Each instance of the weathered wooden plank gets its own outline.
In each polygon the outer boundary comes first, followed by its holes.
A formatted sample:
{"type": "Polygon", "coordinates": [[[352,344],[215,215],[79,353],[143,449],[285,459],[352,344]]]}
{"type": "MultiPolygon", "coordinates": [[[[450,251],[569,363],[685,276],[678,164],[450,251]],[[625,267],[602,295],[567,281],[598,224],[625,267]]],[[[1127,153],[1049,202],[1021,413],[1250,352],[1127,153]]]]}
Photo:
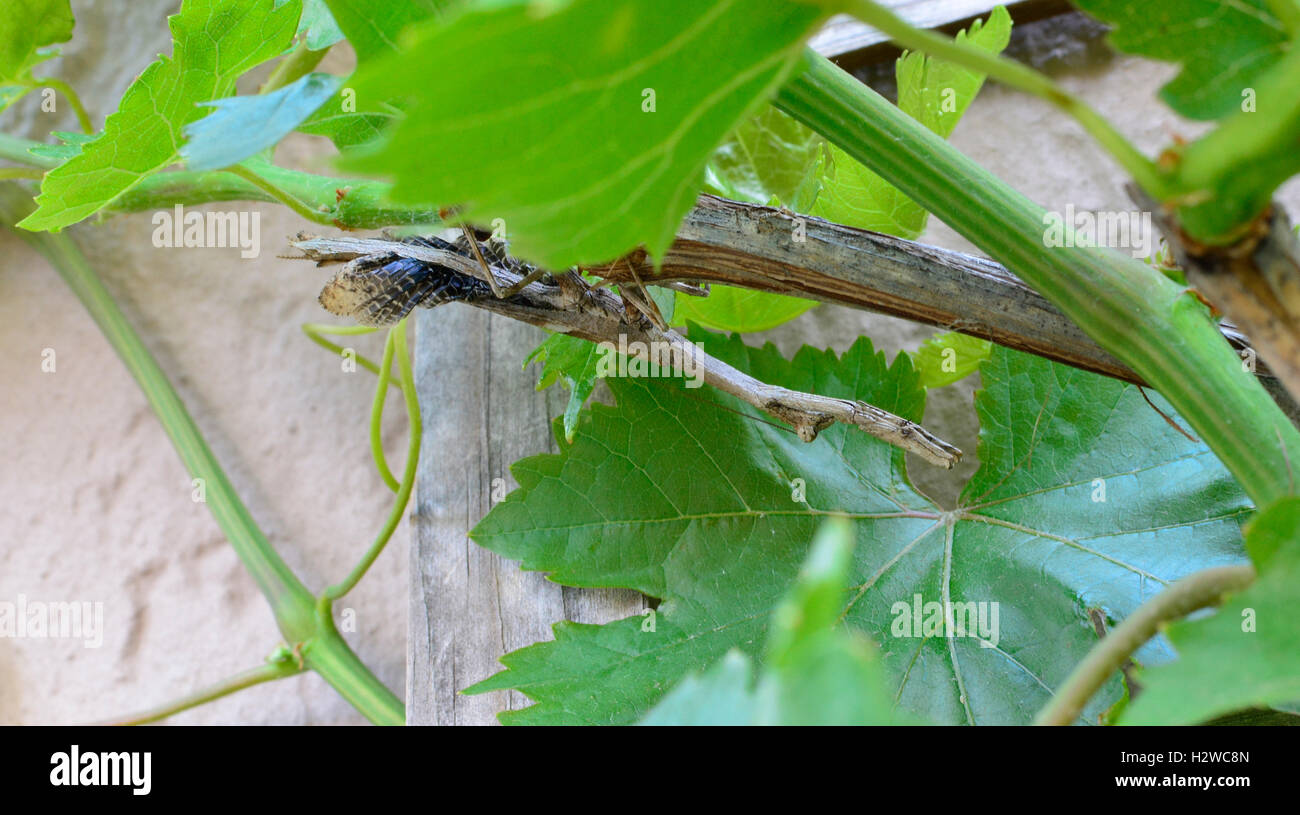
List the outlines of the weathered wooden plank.
{"type": "Polygon", "coordinates": [[[424,426],[411,551],[407,715],[409,724],[492,724],[498,712],[527,706],[527,699],[514,691],[464,697],[459,690],[500,670],[499,655],[551,637],[550,624],[561,619],[600,622],[640,613],[644,599],[632,592],[565,589],[474,544],[466,534],[499,498],[516,486],[507,469],[517,458],[556,450],[549,419],[562,411],[565,394],[556,389],[536,393],[534,373],[521,371],[521,360],[545,335],[532,326],[455,303],[418,316],[415,367],[424,426]]]}
{"type": "MultiPolygon", "coordinates": [[[[942,29],[951,32],[964,28],[975,18],[982,17],[998,5],[1005,5],[1016,23],[1023,23],[1072,10],[1070,4],[1065,0],[930,0],[882,0],[881,4],[891,8],[902,18],[917,27],[942,29]]],[[[836,15],[812,38],[810,45],[821,54],[844,63],[858,64],[884,58],[890,49],[887,36],[847,15],[836,15]]]]}

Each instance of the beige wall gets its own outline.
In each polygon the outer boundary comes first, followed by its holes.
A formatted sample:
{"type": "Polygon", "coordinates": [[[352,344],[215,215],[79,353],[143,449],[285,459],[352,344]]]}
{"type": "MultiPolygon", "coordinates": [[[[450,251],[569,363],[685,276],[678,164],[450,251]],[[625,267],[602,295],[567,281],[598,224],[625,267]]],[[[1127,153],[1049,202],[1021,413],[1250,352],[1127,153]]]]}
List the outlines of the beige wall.
{"type": "MultiPolygon", "coordinates": [[[[4,442],[0,479],[0,600],[103,601],[105,640],[97,650],[66,640],[0,640],[0,723],[70,723],[98,720],[159,703],[258,663],[279,641],[269,611],[203,505],[192,502],[190,481],[139,390],[72,295],[43,260],[11,236],[0,234],[0,416],[4,442]],[[57,352],[57,372],[41,372],[42,350],[57,352]]],[[[345,573],[381,524],[392,498],[374,473],[365,435],[373,380],[367,373],[343,373],[336,358],[305,340],[297,327],[304,321],[333,321],[315,302],[325,275],[308,264],[276,259],[302,223],[282,208],[261,206],[262,256],[242,261],[237,249],[155,249],[148,213],[80,227],[74,233],[182,395],[254,515],[292,567],[315,589],[345,573]]],[[[1129,209],[1120,172],[1070,123],[1036,101],[991,86],[980,96],[953,138],[955,144],[1048,208],[1129,209]]],[[[1147,150],[1155,151],[1175,133],[1192,134],[1152,100],[1170,67],[1106,56],[1096,44],[1062,35],[1058,26],[1035,30],[1026,48],[1147,150]]],[[[98,124],[135,74],[168,45],[163,16],[174,2],[74,3],[80,33],[53,70],[80,88],[98,124]]],[[[348,636],[363,658],[400,697],[405,682],[406,526],[357,591],[340,605],[355,610],[359,630],[348,636]]],[[[185,723],[349,723],[361,720],[321,680],[307,675],[253,689],[173,719],[185,723]]],[[[804,341],[844,348],[862,332],[891,349],[915,347],[932,330],[836,308],[820,308],[769,335],[788,351],[804,341]]],[[[928,424],[973,453],[975,427],[970,407],[971,382],[936,394],[928,424]]],[[[42,114],[28,106],[6,113],[0,127],[35,137],[50,129],[73,129],[69,116],[42,114]]],[[[390,461],[400,467],[404,421],[395,414],[386,424],[390,461]]],[[[328,148],[301,138],[280,153],[302,165],[328,148]]],[[[922,482],[937,497],[953,497],[961,484],[929,470],[922,482]]],[[[940,223],[932,226],[925,240],[958,249],[971,248],[940,223]]],[[[379,355],[377,336],[355,342],[364,353],[379,355]]],[[[1292,184],[1284,199],[1300,211],[1300,190],[1292,184]]]]}

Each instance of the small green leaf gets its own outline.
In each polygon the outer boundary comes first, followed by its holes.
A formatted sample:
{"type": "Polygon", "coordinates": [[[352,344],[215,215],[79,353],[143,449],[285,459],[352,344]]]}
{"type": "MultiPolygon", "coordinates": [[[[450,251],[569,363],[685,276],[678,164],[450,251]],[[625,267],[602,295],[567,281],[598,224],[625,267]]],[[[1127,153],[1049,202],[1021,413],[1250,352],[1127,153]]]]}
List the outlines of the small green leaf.
{"type": "Polygon", "coordinates": [[[1183,65],[1179,74],[1161,90],[1161,98],[1178,113],[1193,119],[1214,120],[1240,110],[1243,90],[1256,85],[1262,76],[1278,63],[1289,47],[1289,35],[1282,23],[1269,11],[1269,0],[1074,0],[1079,9],[1113,26],[1109,41],[1122,52],[1183,65]]]}
{"type": "Polygon", "coordinates": [[[696,197],[709,154],[731,129],[773,93],[802,57],[801,44],[827,13],[808,3],[746,3],[694,0],[575,0],[560,4],[509,3],[475,7],[444,24],[432,20],[412,27],[402,39],[403,53],[378,59],[358,72],[357,95],[410,100],[409,114],[379,151],[344,162],[350,168],[393,176],[395,199],[464,205],[466,219],[505,219],[517,254],[551,268],[606,261],[644,243],[651,255],[662,256],[696,197]]]}
{"type": "Polygon", "coordinates": [[[677,292],[675,324],[681,325],[694,322],[711,329],[741,333],[766,330],[782,324],[806,312],[818,304],[814,301],[800,298],[720,285],[712,285],[708,297],[702,298],[677,292]]]}
{"type": "Polygon", "coordinates": [[[395,123],[399,115],[398,109],[386,101],[379,101],[372,104],[360,104],[348,87],[343,87],[326,101],[298,127],[299,132],[328,137],[340,151],[378,140],[383,135],[384,131],[395,123]]]}
{"type": "Polygon", "coordinates": [[[834,519],[823,524],[792,590],[773,615],[766,662],[755,688],[753,662],[740,651],[731,651],[702,677],[689,677],[668,694],[641,723],[647,725],[872,725],[900,723],[873,644],[839,624],[839,612],[845,600],[854,548],[853,527],[843,519],[834,519]]]}
{"type": "Polygon", "coordinates": [[[94,214],[150,174],[176,161],[183,127],[208,113],[196,104],[230,96],[238,77],[253,67],[284,52],[293,36],[302,5],[295,0],[273,10],[273,0],[185,0],[179,13],[168,19],[174,42],[173,56],[157,59],[130,85],[119,103],[118,111],[108,117],[103,133],[64,164],[46,174],[37,200],[38,208],[18,225],[31,230],[57,230],[94,214]]]}
{"type": "Polygon", "coordinates": [[[26,84],[31,80],[30,71],[33,66],[56,55],[57,51],[46,46],[70,40],[74,27],[74,19],[69,0],[8,0],[0,14],[0,84],[11,82],[26,84]]]}
{"type": "Polygon", "coordinates": [[[975,372],[983,361],[989,357],[993,345],[988,341],[955,332],[939,333],[926,340],[912,356],[914,364],[920,374],[922,385],[927,388],[938,388],[954,383],[975,372]]]}
{"type": "MultiPolygon", "coordinates": [[[[924,230],[929,215],[924,209],[834,145],[827,144],[829,157],[825,165],[820,192],[810,213],[834,222],[915,240],[924,230]]],[[[948,137],[983,84],[983,74],[916,53],[909,53],[900,58],[896,66],[900,108],[939,135],[948,137]]],[[[1005,8],[999,6],[992,11],[987,22],[975,21],[968,31],[958,33],[957,39],[993,53],[1000,53],[1010,41],[1011,19],[1005,8]]]]}
{"type": "Polygon", "coordinates": [[[61,162],[65,161],[80,153],[83,146],[98,137],[94,134],[87,134],[76,132],[54,131],[50,134],[61,140],[62,144],[41,144],[28,150],[32,155],[61,162]]]}
{"type": "Polygon", "coordinates": [[[188,141],[178,151],[191,170],[214,170],[234,165],[266,148],[274,146],[333,95],[341,84],[341,79],[328,74],[315,72],[303,76],[291,84],[267,94],[235,97],[200,104],[216,109],[212,114],[186,126],[183,132],[188,141]]]}
{"type": "Polygon", "coordinates": [[[563,334],[552,334],[528,355],[524,362],[524,367],[538,359],[543,365],[537,388],[540,392],[562,379],[571,393],[563,416],[563,427],[566,441],[572,442],[576,430],[579,413],[594,389],[598,374],[600,357],[596,344],[583,339],[563,334]]]}
{"type": "Polygon", "coordinates": [[[1229,712],[1252,707],[1283,706],[1300,700],[1300,622],[1295,609],[1300,576],[1300,498],[1290,497],[1276,503],[1253,519],[1246,531],[1246,548],[1259,574],[1255,582],[1208,617],[1175,623],[1166,632],[1178,653],[1178,660],[1142,672],[1143,692],[1130,704],[1121,722],[1125,724],[1158,725],[1192,724],[1229,712]]]}

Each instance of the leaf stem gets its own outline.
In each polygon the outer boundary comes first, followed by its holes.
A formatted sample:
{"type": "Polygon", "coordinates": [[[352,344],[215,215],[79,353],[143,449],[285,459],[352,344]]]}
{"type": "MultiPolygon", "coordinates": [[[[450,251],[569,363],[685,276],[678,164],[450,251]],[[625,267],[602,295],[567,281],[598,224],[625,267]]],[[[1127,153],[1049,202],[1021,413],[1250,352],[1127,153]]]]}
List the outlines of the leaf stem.
{"type": "Polygon", "coordinates": [[[259,94],[267,94],[286,86],[312,71],[321,61],[329,50],[329,47],[315,51],[309,49],[305,40],[299,42],[294,51],[282,59],[259,90],[259,94]]]}
{"type": "Polygon", "coordinates": [[[294,659],[272,660],[163,705],[116,720],[105,721],[98,724],[113,726],[131,726],[147,724],[165,719],[184,711],[221,698],[246,688],[298,674],[302,670],[294,659]]]}
{"type": "Polygon", "coordinates": [[[225,168],[225,172],[232,173],[260,189],[304,218],[312,222],[329,225],[334,224],[334,219],[328,212],[313,208],[289,192],[279,187],[271,181],[259,175],[243,165],[238,164],[225,168]]]}
{"type": "Polygon", "coordinates": [[[1105,682],[1144,643],[1156,634],[1162,625],[1181,618],[1199,609],[1219,604],[1225,595],[1241,591],[1253,583],[1256,573],[1250,564],[1212,568],[1195,573],[1174,583],[1158,595],[1144,603],[1091,649],[1034,720],[1035,725],[1069,725],[1077,719],[1087,702],[1105,682]]]}
{"type": "Polygon", "coordinates": [[[48,86],[64,96],[71,106],[78,120],[79,125],[85,134],[95,134],[95,130],[88,114],[75,90],[67,83],[56,78],[44,77],[34,80],[34,87],[48,86]]]}
{"type": "MultiPolygon", "coordinates": [[[[339,326],[315,323],[304,323],[301,327],[304,333],[311,341],[336,354],[342,355],[346,349],[341,346],[326,339],[324,335],[328,334],[346,336],[372,333],[378,329],[368,326],[339,326]]],[[[353,352],[354,357],[359,365],[377,375],[380,369],[378,364],[361,354],[353,352]]],[[[393,375],[390,370],[388,377],[388,387],[401,387],[400,379],[393,375]]]]}
{"type": "Polygon", "coordinates": [[[40,180],[44,177],[44,172],[38,169],[32,168],[12,168],[6,167],[0,169],[0,180],[13,179],[40,180]]]}
{"type": "Polygon", "coordinates": [[[385,484],[394,492],[398,492],[400,488],[387,463],[382,440],[382,424],[383,412],[389,385],[389,373],[391,369],[394,353],[394,338],[397,328],[395,327],[387,333],[381,364],[378,373],[378,381],[372,404],[369,427],[369,438],[372,455],[378,471],[385,484]]]}
{"type": "MultiPolygon", "coordinates": [[[[389,184],[369,180],[323,176],[280,167],[260,159],[250,159],[242,164],[257,178],[257,184],[229,171],[169,171],[152,174],[116,199],[105,211],[115,213],[135,212],[170,208],[177,204],[192,205],[222,201],[250,201],[281,202],[286,195],[315,211],[303,215],[313,221],[350,229],[376,228],[397,225],[437,227],[442,223],[435,206],[391,204],[388,200],[389,184]]],[[[30,153],[31,148],[42,147],[42,143],[0,133],[0,158],[47,170],[59,166],[60,160],[30,153]]]]}
{"type": "MultiPolygon", "coordinates": [[[[391,724],[404,721],[403,704],[356,658],[329,619],[322,621],[316,613],[316,599],[273,548],[252,517],[162,369],[128,321],[80,250],[66,233],[34,232],[13,228],[15,234],[45,256],[82,303],[141,388],[189,473],[206,485],[207,506],[273,611],[278,626],[287,641],[315,655],[306,662],[372,722],[391,724]]],[[[0,223],[11,227],[34,209],[30,195],[16,183],[0,183],[0,223]]]]}
{"type": "Polygon", "coordinates": [[[1043,74],[1005,57],[930,31],[915,28],[892,12],[870,0],[849,0],[848,9],[853,16],[883,32],[900,45],[980,72],[1009,86],[1045,99],[1075,119],[1150,194],[1162,201],[1168,196],[1168,183],[1161,171],[1099,113],[1080,98],[1062,88],[1043,74]]]}

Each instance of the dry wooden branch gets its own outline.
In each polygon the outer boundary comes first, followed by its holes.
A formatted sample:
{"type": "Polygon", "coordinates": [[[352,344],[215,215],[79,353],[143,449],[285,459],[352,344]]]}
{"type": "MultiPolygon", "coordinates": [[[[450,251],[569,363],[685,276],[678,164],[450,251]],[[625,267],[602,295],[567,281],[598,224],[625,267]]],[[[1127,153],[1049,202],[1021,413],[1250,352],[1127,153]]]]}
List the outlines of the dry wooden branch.
{"type": "MultiPolygon", "coordinates": [[[[630,279],[629,262],[646,284],[662,284],[669,281],[703,281],[802,297],[873,311],[953,330],[1076,367],[1140,385],[1148,383],[1098,345],[1057,308],[999,264],[981,258],[779,210],[704,195],[684,222],[675,241],[657,269],[642,250],[590,271],[617,281],[630,279]]],[[[1264,386],[1294,422],[1300,415],[1300,409],[1265,365],[1255,368],[1264,386]]],[[[1226,323],[1220,326],[1227,341],[1242,353],[1251,347],[1243,332],[1226,323]]]]}
{"type": "MultiPolygon", "coordinates": [[[[375,257],[409,257],[481,280],[493,273],[507,291],[519,284],[521,289],[510,298],[476,297],[465,300],[468,304],[551,330],[618,347],[657,365],[667,360],[673,369],[687,376],[699,372],[704,381],[793,426],[801,440],[810,441],[834,422],[843,422],[919,456],[933,464],[950,468],[961,458],[961,451],[917,424],[860,401],[820,396],[764,383],[711,356],[673,330],[658,327],[639,310],[634,314],[608,290],[591,288],[576,272],[555,274],[553,285],[542,281],[526,283],[515,270],[494,266],[486,272],[475,257],[442,248],[374,239],[299,237],[292,245],[317,262],[350,261],[330,284],[364,281],[375,257]]],[[[365,318],[396,313],[390,308],[370,309],[358,314],[353,299],[322,297],[322,303],[348,316],[365,318]]],[[[373,286],[365,286],[366,303],[372,304],[375,293],[373,286]]],[[[405,288],[394,296],[405,296],[405,288]]]]}

